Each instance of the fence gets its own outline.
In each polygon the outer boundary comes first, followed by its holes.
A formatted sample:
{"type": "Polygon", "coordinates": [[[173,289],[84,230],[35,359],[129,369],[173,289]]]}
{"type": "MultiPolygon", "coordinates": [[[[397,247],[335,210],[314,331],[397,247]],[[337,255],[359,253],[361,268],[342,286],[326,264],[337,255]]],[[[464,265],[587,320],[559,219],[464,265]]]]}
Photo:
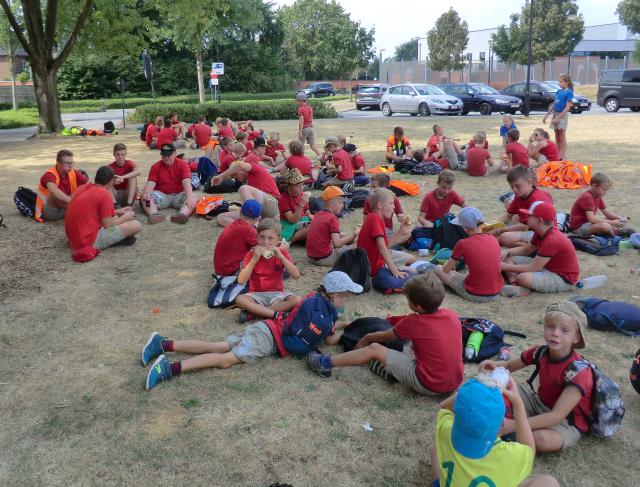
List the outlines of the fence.
{"type": "MultiPolygon", "coordinates": [[[[24,101],[35,102],[35,95],[34,88],[32,83],[16,83],[16,93],[17,101],[20,102],[24,101]]],[[[11,103],[12,99],[11,82],[0,81],[0,102],[7,102],[11,103]]]]}

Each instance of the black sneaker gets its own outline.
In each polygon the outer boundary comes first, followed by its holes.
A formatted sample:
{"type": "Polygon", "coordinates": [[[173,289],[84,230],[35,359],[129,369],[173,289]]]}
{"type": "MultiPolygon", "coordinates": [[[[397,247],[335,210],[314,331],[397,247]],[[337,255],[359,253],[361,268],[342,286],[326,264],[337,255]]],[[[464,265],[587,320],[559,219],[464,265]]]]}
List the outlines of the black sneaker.
{"type": "Polygon", "coordinates": [[[617,230],[617,236],[621,237],[623,239],[627,239],[631,237],[631,235],[637,232],[633,229],[628,227],[624,227],[617,230]]]}
{"type": "Polygon", "coordinates": [[[378,360],[374,360],[369,363],[369,369],[375,374],[380,376],[386,381],[390,383],[394,383],[398,382],[396,378],[386,370],[385,366],[378,360]]]}
{"type": "Polygon", "coordinates": [[[129,246],[133,245],[136,241],[136,237],[134,236],[129,236],[124,239],[113,246],[129,246]]]}
{"type": "Polygon", "coordinates": [[[239,314],[239,318],[238,319],[241,324],[246,322],[248,321],[252,321],[256,320],[256,316],[252,314],[251,314],[245,310],[241,310],[239,314]]]}
{"type": "Polygon", "coordinates": [[[306,357],[306,361],[308,368],[314,372],[318,375],[323,378],[330,378],[332,373],[332,369],[326,368],[321,364],[321,360],[322,354],[313,352],[310,352],[306,357]]]}

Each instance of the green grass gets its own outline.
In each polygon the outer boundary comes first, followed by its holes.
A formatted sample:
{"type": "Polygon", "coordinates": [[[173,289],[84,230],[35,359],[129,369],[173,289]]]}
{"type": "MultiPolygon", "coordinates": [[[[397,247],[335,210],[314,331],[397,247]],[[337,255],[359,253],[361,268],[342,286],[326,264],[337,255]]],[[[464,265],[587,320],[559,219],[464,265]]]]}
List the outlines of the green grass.
{"type": "Polygon", "coordinates": [[[0,111],[0,129],[7,129],[25,127],[33,126],[38,124],[38,113],[36,108],[27,108],[26,109],[12,110],[6,110],[0,111]]]}

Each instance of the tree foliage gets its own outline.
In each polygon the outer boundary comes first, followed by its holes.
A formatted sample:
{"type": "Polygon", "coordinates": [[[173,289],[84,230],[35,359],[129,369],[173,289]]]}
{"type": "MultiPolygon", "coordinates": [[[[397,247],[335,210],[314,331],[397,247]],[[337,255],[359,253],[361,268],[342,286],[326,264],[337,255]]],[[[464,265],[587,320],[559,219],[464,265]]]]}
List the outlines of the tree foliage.
{"type": "Polygon", "coordinates": [[[508,28],[504,25],[499,26],[497,32],[492,35],[492,48],[495,54],[505,63],[510,63],[519,61],[524,51],[526,54],[527,44],[527,33],[522,30],[519,23],[521,15],[515,14],[510,15],[510,24],[508,28]]]}
{"type": "Polygon", "coordinates": [[[468,27],[466,21],[462,21],[456,11],[451,8],[439,17],[436,22],[435,27],[428,32],[427,39],[429,50],[429,61],[430,69],[436,71],[451,71],[461,69],[464,65],[464,58],[463,51],[466,47],[468,43],[468,27]]]}
{"type": "Polygon", "coordinates": [[[293,5],[283,7],[280,11],[285,33],[284,40],[285,60],[300,79],[315,79],[349,77],[357,70],[366,68],[373,54],[374,29],[367,30],[357,22],[350,19],[349,14],[334,0],[329,2],[325,0],[298,0],[293,5]]]}
{"type": "Polygon", "coordinates": [[[405,42],[396,47],[394,57],[395,61],[405,61],[416,60],[418,56],[418,39],[419,38],[415,37],[405,42]]]}
{"type": "Polygon", "coordinates": [[[640,33],[640,0],[622,0],[618,5],[616,11],[621,24],[625,25],[628,29],[634,33],[640,33]]]}

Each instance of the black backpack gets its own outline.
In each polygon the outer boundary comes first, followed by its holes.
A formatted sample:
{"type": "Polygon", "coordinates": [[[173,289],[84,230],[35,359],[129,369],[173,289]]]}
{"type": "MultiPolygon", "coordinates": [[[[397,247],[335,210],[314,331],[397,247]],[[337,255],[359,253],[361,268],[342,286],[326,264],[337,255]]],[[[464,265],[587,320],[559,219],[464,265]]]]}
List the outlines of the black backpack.
{"type": "Polygon", "coordinates": [[[621,238],[618,236],[614,236],[594,235],[585,237],[572,235],[569,237],[575,249],[579,250],[598,256],[606,256],[618,254],[621,238]]]}
{"type": "Polygon", "coordinates": [[[211,185],[211,178],[209,178],[204,184],[203,192],[210,194],[229,193],[236,192],[243,183],[234,179],[226,179],[216,186],[211,185]]]}
{"type": "Polygon", "coordinates": [[[348,194],[345,194],[344,203],[345,209],[350,210],[358,208],[363,208],[366,200],[370,196],[370,191],[366,189],[357,189],[348,194]]]}
{"type": "Polygon", "coordinates": [[[443,248],[453,249],[455,245],[458,241],[467,237],[466,233],[462,227],[457,225],[453,225],[451,222],[456,216],[450,213],[434,221],[434,225],[432,229],[432,247],[435,252],[443,248]]]}
{"type": "Polygon", "coordinates": [[[370,264],[366,253],[363,248],[348,249],[339,256],[331,270],[345,272],[355,283],[360,284],[363,288],[363,292],[367,292],[370,291],[371,287],[370,264]]]}
{"type": "Polygon", "coordinates": [[[109,134],[114,132],[115,130],[115,125],[113,121],[109,120],[103,124],[103,131],[105,134],[109,134]]]}
{"type": "MultiPolygon", "coordinates": [[[[340,344],[342,345],[345,352],[353,350],[360,339],[369,333],[391,330],[392,326],[387,320],[376,317],[364,317],[355,320],[345,327],[344,332],[340,340],[340,344]]],[[[387,348],[402,352],[405,342],[397,339],[393,341],[382,343],[387,348]]]]}
{"type": "Polygon", "coordinates": [[[36,193],[30,189],[22,187],[19,187],[17,191],[14,194],[14,202],[17,208],[22,215],[26,217],[34,218],[35,214],[36,200],[36,193]]]}
{"type": "Polygon", "coordinates": [[[140,140],[143,140],[141,141],[146,142],[146,134],[148,127],[152,124],[148,122],[143,125],[140,135],[140,140]]]}

